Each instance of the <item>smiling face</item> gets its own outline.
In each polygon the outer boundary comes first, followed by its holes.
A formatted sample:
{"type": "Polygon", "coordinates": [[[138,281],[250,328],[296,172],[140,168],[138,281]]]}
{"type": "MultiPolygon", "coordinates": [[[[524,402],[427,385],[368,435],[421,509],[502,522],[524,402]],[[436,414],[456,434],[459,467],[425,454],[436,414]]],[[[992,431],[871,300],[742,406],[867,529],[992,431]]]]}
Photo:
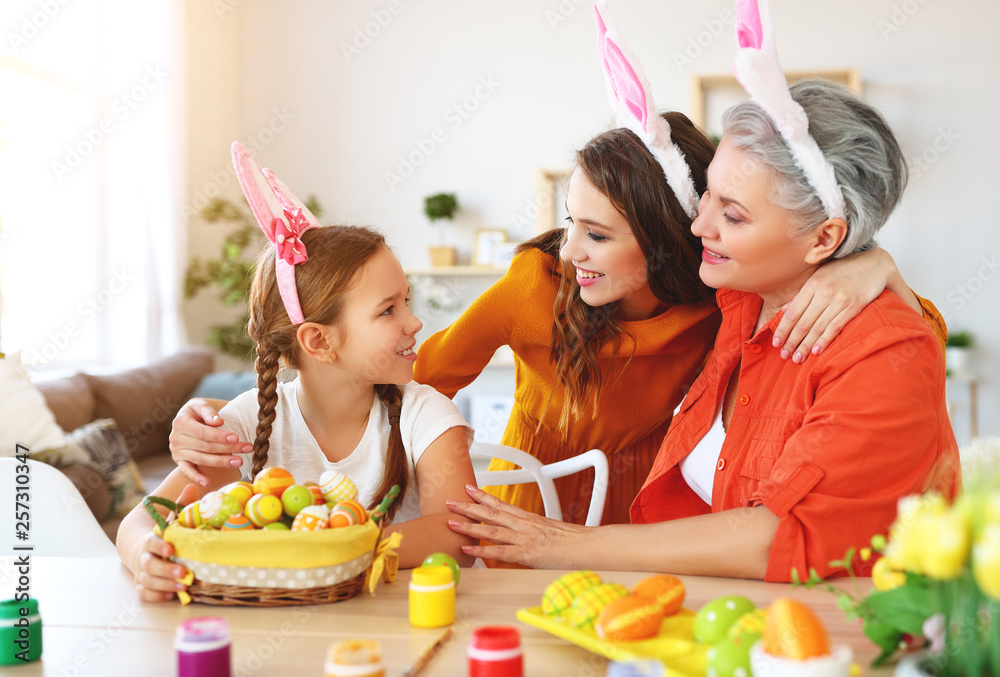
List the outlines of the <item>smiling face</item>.
{"type": "Polygon", "coordinates": [[[814,239],[811,235],[802,236],[793,234],[793,224],[789,212],[772,203],[770,197],[774,177],[772,171],[749,154],[734,147],[723,137],[708,170],[707,189],[699,203],[699,213],[692,225],[692,232],[701,239],[704,248],[699,273],[702,280],[710,287],[748,291],[760,294],[775,309],[790,300],[818,265],[812,250],[814,239]]]}
{"type": "Polygon", "coordinates": [[[576,273],[576,281],[580,286],[580,298],[589,305],[595,307],[618,301],[625,320],[645,319],[655,314],[662,304],[653,295],[648,282],[646,258],[627,220],[614,206],[610,200],[593,186],[583,171],[577,168],[569,181],[566,203],[569,223],[565,242],[560,251],[561,260],[572,263],[576,273]]]}
{"type": "Polygon", "coordinates": [[[337,324],[342,339],[337,350],[338,360],[360,380],[371,383],[404,385],[412,379],[415,358],[415,336],[423,325],[413,314],[407,304],[409,286],[398,261],[388,249],[383,248],[369,258],[357,275],[354,286],[346,302],[343,313],[337,324]]]}

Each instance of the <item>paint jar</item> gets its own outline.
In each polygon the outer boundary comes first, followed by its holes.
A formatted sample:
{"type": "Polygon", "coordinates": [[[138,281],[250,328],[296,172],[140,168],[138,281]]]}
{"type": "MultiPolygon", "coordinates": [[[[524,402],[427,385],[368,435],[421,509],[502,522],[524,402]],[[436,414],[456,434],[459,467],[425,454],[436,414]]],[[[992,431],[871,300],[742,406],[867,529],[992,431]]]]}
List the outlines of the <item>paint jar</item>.
{"type": "Polygon", "coordinates": [[[382,652],[380,644],[372,640],[362,639],[353,639],[339,642],[329,645],[324,671],[325,677],[385,677],[385,666],[382,659],[382,652]]]}
{"type": "Polygon", "coordinates": [[[37,660],[42,654],[42,629],[37,600],[29,598],[22,600],[9,599],[0,602],[0,654],[0,665],[16,665],[37,660]]]}
{"type": "Polygon", "coordinates": [[[455,621],[455,584],[452,570],[447,566],[425,566],[412,569],[409,590],[409,616],[411,624],[417,627],[434,628],[450,625],[455,621]]]}
{"type": "Polygon", "coordinates": [[[196,617],[184,621],[177,626],[174,644],[177,653],[178,677],[231,677],[231,650],[229,625],[227,619],[220,617],[196,617]]]}
{"type": "Polygon", "coordinates": [[[472,633],[467,651],[469,677],[523,677],[523,657],[518,629],[511,626],[484,626],[477,629],[472,633]]]}

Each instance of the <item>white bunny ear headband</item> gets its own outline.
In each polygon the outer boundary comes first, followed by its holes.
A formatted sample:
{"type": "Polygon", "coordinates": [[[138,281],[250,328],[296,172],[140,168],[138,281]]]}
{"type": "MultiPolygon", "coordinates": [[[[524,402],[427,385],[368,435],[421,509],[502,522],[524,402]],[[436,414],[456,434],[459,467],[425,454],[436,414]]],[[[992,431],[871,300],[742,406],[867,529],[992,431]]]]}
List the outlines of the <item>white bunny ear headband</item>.
{"type": "Polygon", "coordinates": [[[809,182],[820,198],[828,218],[846,219],[845,201],[833,169],[808,131],[808,118],[804,110],[791,96],[777,57],[768,0],[737,0],[736,5],[738,50],[734,66],[735,75],[754,101],[767,113],[790,148],[795,162],[804,172],[809,182]]]}
{"type": "Polygon", "coordinates": [[[300,237],[308,229],[321,226],[318,220],[300,200],[267,168],[261,170],[249,153],[241,144],[235,141],[232,145],[232,156],[237,178],[258,223],[265,234],[276,248],[275,270],[278,289],[287,313],[292,324],[301,324],[304,320],[296,286],[294,266],[308,260],[308,255],[300,237]]]}
{"type": "Polygon", "coordinates": [[[687,215],[693,219],[697,214],[698,194],[691,178],[690,169],[681,150],[673,143],[669,124],[658,113],[650,92],[650,88],[639,63],[629,51],[611,19],[604,1],[598,0],[594,8],[598,31],[598,49],[605,74],[609,97],[619,126],[627,128],[639,137],[662,167],[669,186],[687,215]]]}

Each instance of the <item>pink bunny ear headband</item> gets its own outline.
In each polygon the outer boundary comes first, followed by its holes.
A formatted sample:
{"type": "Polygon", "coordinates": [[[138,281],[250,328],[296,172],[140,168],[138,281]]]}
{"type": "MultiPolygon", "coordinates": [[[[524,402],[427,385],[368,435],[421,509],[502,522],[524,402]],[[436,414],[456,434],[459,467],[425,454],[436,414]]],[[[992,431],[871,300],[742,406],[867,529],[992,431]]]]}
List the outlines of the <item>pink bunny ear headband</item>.
{"type": "Polygon", "coordinates": [[[650,88],[639,63],[631,54],[610,18],[605,1],[598,0],[594,8],[598,31],[598,49],[604,70],[609,97],[619,126],[627,128],[638,136],[662,167],[668,183],[687,215],[692,219],[696,217],[699,197],[692,180],[690,170],[682,152],[672,141],[670,125],[658,113],[650,92],[650,88]]]}
{"type": "Polygon", "coordinates": [[[251,210],[264,233],[276,248],[275,270],[278,289],[287,313],[292,324],[298,324],[304,321],[296,286],[294,266],[308,260],[308,255],[300,237],[308,229],[321,226],[317,219],[301,201],[267,168],[261,170],[249,153],[241,144],[235,141],[232,145],[232,156],[237,178],[250,206],[251,210]]]}
{"type": "Polygon", "coordinates": [[[795,162],[804,172],[809,182],[820,198],[828,218],[846,219],[845,201],[833,169],[808,131],[808,118],[804,110],[791,96],[777,57],[768,0],[736,0],[738,50],[734,66],[735,75],[754,101],[767,113],[790,148],[795,162]]]}

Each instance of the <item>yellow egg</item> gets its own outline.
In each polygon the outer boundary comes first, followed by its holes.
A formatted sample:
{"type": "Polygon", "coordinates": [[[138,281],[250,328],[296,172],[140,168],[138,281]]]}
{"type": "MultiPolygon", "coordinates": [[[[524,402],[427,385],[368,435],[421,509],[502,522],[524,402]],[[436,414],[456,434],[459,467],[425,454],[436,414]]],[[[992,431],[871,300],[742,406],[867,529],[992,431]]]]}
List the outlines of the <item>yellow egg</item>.
{"type": "Polygon", "coordinates": [[[592,628],[600,613],[606,605],[615,600],[628,596],[629,592],[625,586],[618,583],[601,583],[590,588],[577,595],[569,608],[567,620],[570,626],[582,629],[592,628]]]}
{"type": "Polygon", "coordinates": [[[559,614],[568,609],[577,595],[590,588],[602,582],[600,576],[590,570],[581,570],[568,573],[561,576],[547,586],[543,594],[541,602],[542,612],[547,615],[554,615],[559,614]]]}

